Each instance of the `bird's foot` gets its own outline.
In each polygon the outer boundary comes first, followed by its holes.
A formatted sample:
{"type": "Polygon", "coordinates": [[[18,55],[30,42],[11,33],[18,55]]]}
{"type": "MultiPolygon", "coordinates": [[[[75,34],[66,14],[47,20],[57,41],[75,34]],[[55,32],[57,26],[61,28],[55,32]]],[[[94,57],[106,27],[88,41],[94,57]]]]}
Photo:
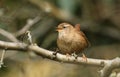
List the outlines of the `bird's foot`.
{"type": "Polygon", "coordinates": [[[67,53],[66,52],[66,57],[71,57],[71,55],[67,53]]]}
{"type": "Polygon", "coordinates": [[[71,54],[73,55],[71,56],[74,56],[76,60],[78,57],[78,56],[75,52],[71,54]]]}
{"type": "Polygon", "coordinates": [[[67,57],[69,61],[71,56],[71,55],[67,53],[66,54],[66,59],[67,57]]]}
{"type": "Polygon", "coordinates": [[[87,58],[84,53],[82,53],[82,57],[85,62],[87,62],[87,58]]]}
{"type": "Polygon", "coordinates": [[[54,53],[53,51],[53,55],[52,59],[55,59],[58,52],[56,50],[54,53]]]}

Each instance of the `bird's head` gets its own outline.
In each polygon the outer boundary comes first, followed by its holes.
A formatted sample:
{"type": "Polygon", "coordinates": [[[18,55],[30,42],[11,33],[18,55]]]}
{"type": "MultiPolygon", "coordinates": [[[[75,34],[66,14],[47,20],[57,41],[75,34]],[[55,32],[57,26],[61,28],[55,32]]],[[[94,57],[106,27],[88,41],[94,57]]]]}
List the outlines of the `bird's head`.
{"type": "Polygon", "coordinates": [[[61,25],[60,23],[56,29],[56,31],[60,32],[58,33],[62,32],[66,32],[64,33],[72,31],[73,27],[74,28],[71,24],[65,23],[61,23],[61,25]]]}

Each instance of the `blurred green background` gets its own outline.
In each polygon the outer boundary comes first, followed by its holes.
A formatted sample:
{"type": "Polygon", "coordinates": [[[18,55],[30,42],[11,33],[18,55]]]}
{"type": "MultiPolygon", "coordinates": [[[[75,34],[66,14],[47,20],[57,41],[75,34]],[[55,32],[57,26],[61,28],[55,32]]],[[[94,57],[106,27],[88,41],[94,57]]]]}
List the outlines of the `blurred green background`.
{"type": "MultiPolygon", "coordinates": [[[[85,52],[86,56],[91,58],[106,59],[112,59],[116,57],[120,57],[120,0],[0,0],[0,28],[1,28],[9,32],[14,33],[21,29],[23,27],[24,27],[28,19],[34,18],[38,15],[41,19],[39,22],[30,28],[31,33],[33,38],[32,38],[34,43],[36,43],[41,47],[50,50],[54,50],[58,47],[56,45],[57,33],[55,29],[59,23],[66,22],[73,24],[71,25],[80,24],[81,26],[81,30],[85,33],[89,40],[91,44],[91,48],[90,46],[85,52]]],[[[19,52],[15,53],[17,51],[9,51],[6,53],[5,62],[5,66],[7,67],[3,67],[0,71],[0,77],[99,77],[98,71],[100,68],[92,66],[87,66],[71,64],[57,62],[43,58],[39,56],[32,57],[27,53],[23,52],[19,52]]],[[[1,35],[0,36],[0,40],[9,41],[8,39],[1,35]]],[[[21,40],[22,36],[19,36],[18,39],[21,40]]]]}

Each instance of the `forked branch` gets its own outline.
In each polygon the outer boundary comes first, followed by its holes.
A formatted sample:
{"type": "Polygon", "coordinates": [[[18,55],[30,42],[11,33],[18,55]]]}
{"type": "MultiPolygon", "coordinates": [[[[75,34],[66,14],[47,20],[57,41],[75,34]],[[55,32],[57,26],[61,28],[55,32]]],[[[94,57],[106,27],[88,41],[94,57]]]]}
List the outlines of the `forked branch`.
{"type": "Polygon", "coordinates": [[[9,50],[17,50],[28,51],[26,50],[32,51],[40,55],[53,60],[60,61],[68,63],[80,64],[89,65],[90,65],[102,67],[104,68],[100,70],[100,73],[101,77],[109,77],[109,76],[113,69],[118,68],[120,68],[120,58],[116,58],[111,60],[97,59],[87,58],[87,62],[83,60],[83,59],[82,57],[78,57],[77,59],[73,56],[68,57],[65,55],[63,55],[59,53],[54,54],[56,53],[54,51],[50,51],[42,48],[36,45],[28,45],[24,43],[20,43],[10,42],[0,41],[0,47],[3,48],[7,48],[9,50]]]}

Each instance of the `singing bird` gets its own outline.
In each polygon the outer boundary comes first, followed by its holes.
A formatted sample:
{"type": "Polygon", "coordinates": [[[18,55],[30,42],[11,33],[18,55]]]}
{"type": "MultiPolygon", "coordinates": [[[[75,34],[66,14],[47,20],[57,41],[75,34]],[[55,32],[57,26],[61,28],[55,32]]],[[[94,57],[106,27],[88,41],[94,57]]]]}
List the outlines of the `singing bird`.
{"type": "MultiPolygon", "coordinates": [[[[69,54],[70,55],[74,53],[77,54],[81,53],[83,50],[89,46],[89,42],[86,37],[84,33],[80,30],[80,25],[79,24],[75,25],[75,27],[70,24],[66,23],[63,23],[59,24],[56,30],[58,31],[58,33],[57,44],[60,51],[60,53],[65,54],[69,54]]],[[[84,53],[83,55],[82,53],[83,57],[85,57],[84,53]]]]}

